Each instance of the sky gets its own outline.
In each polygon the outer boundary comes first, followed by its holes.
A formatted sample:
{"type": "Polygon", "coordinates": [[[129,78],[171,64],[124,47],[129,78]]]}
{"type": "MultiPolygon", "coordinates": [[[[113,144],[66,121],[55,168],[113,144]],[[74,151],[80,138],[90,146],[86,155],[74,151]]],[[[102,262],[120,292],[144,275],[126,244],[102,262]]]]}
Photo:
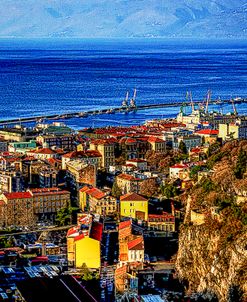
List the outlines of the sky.
{"type": "Polygon", "coordinates": [[[117,37],[132,38],[160,37],[219,38],[247,38],[247,0],[0,0],[0,37],[35,38],[45,37],[68,38],[80,37],[95,38],[101,37],[113,38],[117,37]]]}

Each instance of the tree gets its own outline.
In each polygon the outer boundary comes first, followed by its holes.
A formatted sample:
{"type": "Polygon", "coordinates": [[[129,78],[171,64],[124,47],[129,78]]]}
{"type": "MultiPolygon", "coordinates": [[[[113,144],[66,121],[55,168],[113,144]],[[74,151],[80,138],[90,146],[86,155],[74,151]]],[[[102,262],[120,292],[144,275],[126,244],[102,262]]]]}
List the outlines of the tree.
{"type": "Polygon", "coordinates": [[[245,172],[246,172],[247,162],[247,155],[246,151],[245,151],[241,148],[238,155],[236,166],[234,172],[236,178],[241,179],[242,179],[245,172]]]}
{"type": "Polygon", "coordinates": [[[211,144],[208,149],[207,154],[208,158],[209,157],[213,154],[218,152],[220,149],[220,143],[218,142],[214,142],[216,143],[211,144]]]}
{"type": "Polygon", "coordinates": [[[116,179],[113,184],[111,192],[112,196],[118,199],[119,199],[122,194],[122,192],[118,185],[116,179]]]}
{"type": "Polygon", "coordinates": [[[197,180],[198,172],[202,170],[203,169],[202,166],[197,166],[199,165],[192,167],[190,171],[190,175],[189,173],[191,179],[196,180],[197,180]]]}
{"type": "Polygon", "coordinates": [[[151,197],[155,195],[157,193],[158,187],[156,180],[157,179],[151,178],[150,178],[143,181],[142,182],[140,186],[140,194],[141,194],[147,197],[151,197]]]}
{"type": "Polygon", "coordinates": [[[57,213],[56,220],[57,224],[60,226],[65,226],[70,224],[71,223],[72,209],[69,205],[68,207],[61,208],[57,213]]]}
{"type": "Polygon", "coordinates": [[[162,185],[161,190],[163,195],[168,199],[170,199],[178,195],[179,193],[179,189],[173,184],[167,184],[163,186],[162,185]]]}
{"type": "Polygon", "coordinates": [[[179,151],[180,149],[183,154],[187,154],[188,153],[186,145],[183,141],[180,141],[180,142],[178,147],[179,151]]]}

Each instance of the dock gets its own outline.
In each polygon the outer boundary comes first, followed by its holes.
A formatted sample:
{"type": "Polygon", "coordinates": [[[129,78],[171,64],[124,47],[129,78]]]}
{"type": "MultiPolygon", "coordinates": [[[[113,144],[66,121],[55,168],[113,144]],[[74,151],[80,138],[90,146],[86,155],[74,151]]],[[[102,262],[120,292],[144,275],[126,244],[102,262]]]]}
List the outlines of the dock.
{"type": "MultiPolygon", "coordinates": [[[[177,102],[172,102],[161,103],[155,104],[139,105],[133,108],[129,107],[124,108],[124,107],[107,108],[100,110],[95,110],[76,112],[60,114],[44,115],[29,117],[23,117],[19,118],[11,119],[0,120],[0,126],[7,126],[13,124],[20,123],[24,123],[37,122],[45,120],[58,120],[74,118],[83,118],[94,115],[100,115],[109,113],[109,110],[114,110],[115,113],[125,113],[133,111],[160,108],[171,107],[190,106],[192,102],[177,102]]],[[[231,104],[233,100],[220,100],[220,104],[231,104]]],[[[235,103],[247,103],[247,98],[245,98],[235,103]]],[[[212,99],[211,104],[219,104],[216,99],[214,102],[212,99]]],[[[202,101],[194,101],[194,104],[200,104],[202,101]]]]}

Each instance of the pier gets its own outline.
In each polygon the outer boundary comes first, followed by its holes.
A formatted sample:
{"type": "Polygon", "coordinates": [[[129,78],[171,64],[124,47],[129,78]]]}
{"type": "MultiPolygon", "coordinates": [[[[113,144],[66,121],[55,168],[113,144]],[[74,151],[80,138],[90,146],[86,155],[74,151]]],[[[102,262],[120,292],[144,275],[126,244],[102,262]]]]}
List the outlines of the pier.
{"type": "MultiPolygon", "coordinates": [[[[44,120],[59,120],[73,118],[83,118],[87,117],[91,115],[99,115],[103,114],[112,113],[111,110],[117,113],[127,113],[133,111],[139,110],[143,110],[155,108],[175,107],[186,106],[190,106],[192,102],[170,102],[155,104],[140,105],[136,107],[125,107],[107,108],[100,110],[95,110],[76,112],[60,114],[44,115],[29,117],[24,117],[12,119],[0,120],[0,126],[7,126],[13,124],[19,123],[40,122],[44,120]]],[[[212,104],[218,105],[222,104],[231,104],[233,100],[222,100],[218,101],[217,100],[209,102],[212,104]]],[[[247,103],[247,98],[243,99],[239,99],[237,102],[235,99],[235,103],[247,103]]],[[[193,101],[194,104],[201,104],[203,101],[193,101]]]]}

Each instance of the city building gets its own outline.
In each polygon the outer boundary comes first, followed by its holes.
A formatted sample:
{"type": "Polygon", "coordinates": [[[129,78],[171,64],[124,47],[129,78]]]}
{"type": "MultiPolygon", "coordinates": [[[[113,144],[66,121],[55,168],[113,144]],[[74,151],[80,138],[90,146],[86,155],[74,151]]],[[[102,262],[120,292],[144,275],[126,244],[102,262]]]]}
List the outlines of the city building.
{"type": "Polygon", "coordinates": [[[151,150],[158,152],[163,153],[166,151],[166,142],[162,139],[158,137],[154,136],[150,136],[148,139],[148,142],[151,146],[151,150]]]}
{"type": "Polygon", "coordinates": [[[36,138],[37,134],[37,132],[32,129],[28,128],[23,128],[22,126],[18,125],[12,128],[6,128],[8,127],[2,128],[0,130],[0,138],[1,138],[10,142],[12,141],[21,142],[25,142],[36,138]]]}
{"type": "Polygon", "coordinates": [[[0,192],[7,192],[9,193],[14,192],[19,192],[24,191],[24,178],[21,172],[12,170],[9,171],[1,171],[0,174],[0,192]]]}
{"type": "Polygon", "coordinates": [[[49,188],[56,187],[58,184],[58,172],[55,168],[47,166],[41,166],[39,170],[38,177],[39,175],[39,184],[40,188],[49,188]]]}
{"type": "Polygon", "coordinates": [[[9,151],[8,150],[8,141],[0,137],[0,153],[3,152],[9,151]]]}
{"type": "Polygon", "coordinates": [[[187,164],[176,164],[172,166],[169,169],[169,175],[170,179],[175,179],[180,177],[181,176],[181,172],[184,173],[186,173],[186,178],[188,175],[188,170],[189,168],[187,164]]]}
{"type": "Polygon", "coordinates": [[[147,221],[148,230],[161,231],[169,233],[175,232],[175,217],[171,214],[164,212],[161,214],[149,214],[148,217],[148,223],[147,221]]]}
{"type": "Polygon", "coordinates": [[[124,194],[134,192],[139,193],[140,189],[140,185],[142,181],[142,179],[134,177],[134,176],[127,174],[123,173],[116,176],[116,181],[119,188],[121,189],[123,195],[124,194]]]}
{"type": "Polygon", "coordinates": [[[24,154],[28,151],[35,149],[37,145],[35,140],[32,140],[28,142],[10,142],[8,147],[8,151],[14,153],[12,152],[20,153],[24,153],[24,154]]]}
{"type": "Polygon", "coordinates": [[[99,151],[95,150],[89,150],[85,151],[75,151],[62,155],[62,169],[66,170],[66,164],[71,160],[81,160],[83,163],[88,164],[94,165],[98,168],[102,166],[102,156],[99,151]]]}
{"type": "Polygon", "coordinates": [[[90,188],[87,185],[79,190],[79,205],[82,210],[86,210],[92,213],[95,213],[104,216],[110,216],[116,214],[117,210],[117,199],[109,195],[110,191],[105,192],[99,189],[94,187],[90,188]]]}
{"type": "Polygon", "coordinates": [[[37,143],[38,143],[44,148],[53,148],[51,147],[62,148],[60,149],[71,151],[69,150],[74,150],[76,147],[74,143],[74,135],[72,134],[59,135],[53,134],[46,134],[44,135],[39,135],[36,139],[37,143]]]}
{"type": "Polygon", "coordinates": [[[148,199],[147,199],[142,196],[135,193],[129,193],[120,197],[120,215],[123,217],[130,217],[134,219],[142,220],[143,221],[147,221],[148,217],[148,199]]]}
{"type": "Polygon", "coordinates": [[[56,215],[59,210],[70,205],[70,192],[68,191],[59,189],[59,188],[54,187],[52,188],[46,188],[30,189],[28,192],[32,195],[33,201],[33,210],[35,217],[35,221],[55,221],[56,215]]]}
{"type": "Polygon", "coordinates": [[[1,221],[1,225],[6,227],[9,226],[31,226],[35,223],[33,207],[33,201],[32,194],[29,192],[13,192],[11,193],[3,193],[0,198],[4,203],[3,205],[5,209],[4,221],[1,221]]]}
{"type": "Polygon", "coordinates": [[[68,260],[71,265],[77,268],[82,268],[85,264],[87,268],[94,269],[99,269],[101,265],[101,243],[103,230],[103,226],[101,223],[93,221],[91,227],[90,225],[90,230],[81,231],[77,228],[73,228],[68,231],[67,236],[67,246],[68,260]]]}
{"type": "Polygon", "coordinates": [[[247,120],[242,118],[240,118],[235,121],[236,122],[230,123],[219,124],[219,137],[223,139],[221,140],[238,139],[246,139],[247,137],[247,120]]]}
{"type": "Polygon", "coordinates": [[[187,151],[189,151],[193,148],[200,146],[201,146],[202,142],[202,137],[199,135],[190,135],[186,136],[181,136],[176,138],[173,142],[173,148],[178,150],[180,142],[183,142],[185,144],[187,151]]]}
{"type": "Polygon", "coordinates": [[[135,158],[137,159],[130,159],[126,161],[126,165],[131,165],[135,166],[138,170],[145,171],[147,170],[147,161],[143,159],[139,159],[135,158]]]}
{"type": "MultiPolygon", "coordinates": [[[[211,129],[202,129],[200,130],[195,132],[195,134],[205,138],[204,139],[205,143],[211,144],[217,141],[219,132],[219,130],[211,129]]],[[[220,125],[219,126],[220,128],[220,125]]]]}
{"type": "Polygon", "coordinates": [[[115,144],[112,139],[104,139],[99,140],[94,140],[90,142],[90,149],[92,150],[96,150],[101,154],[102,158],[101,163],[101,167],[106,169],[108,171],[110,166],[115,165],[115,144]]]}
{"type": "Polygon", "coordinates": [[[79,189],[86,185],[96,186],[97,170],[95,166],[95,165],[86,164],[82,162],[80,161],[82,160],[72,160],[67,163],[66,178],[66,182],[68,187],[70,188],[72,200],[78,202],[79,194],[79,189]]]}

